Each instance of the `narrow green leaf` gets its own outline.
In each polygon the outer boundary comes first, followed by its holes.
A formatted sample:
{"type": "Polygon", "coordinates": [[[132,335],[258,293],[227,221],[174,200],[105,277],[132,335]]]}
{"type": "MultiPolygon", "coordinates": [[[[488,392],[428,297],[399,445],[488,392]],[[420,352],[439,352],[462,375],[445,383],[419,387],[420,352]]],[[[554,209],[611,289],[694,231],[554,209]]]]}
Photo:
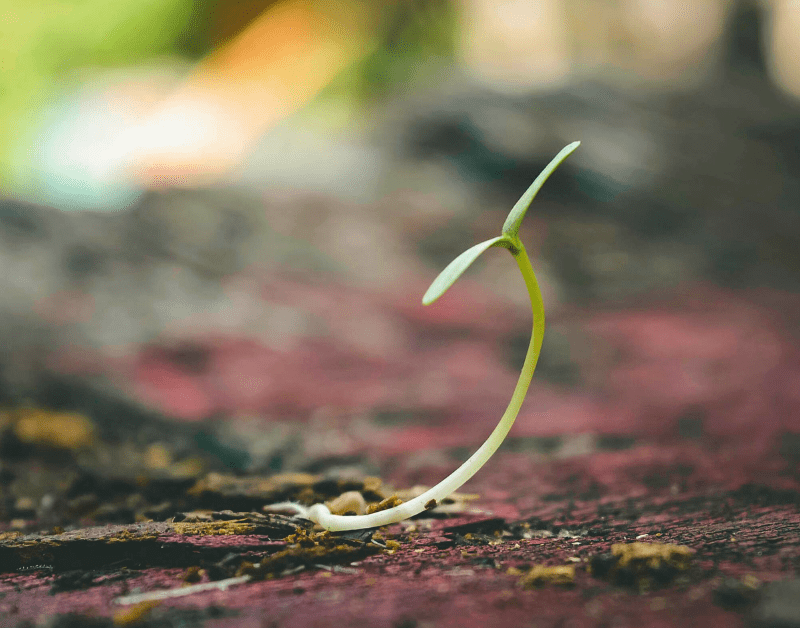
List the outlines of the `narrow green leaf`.
{"type": "Polygon", "coordinates": [[[522,221],[531,203],[538,192],[545,182],[558,166],[580,145],[579,140],[568,145],[560,151],[537,177],[531,185],[516,203],[509,214],[503,226],[502,234],[513,237],[517,236],[522,221]]]}
{"type": "Polygon", "coordinates": [[[448,265],[437,277],[428,289],[423,297],[422,301],[424,305],[429,305],[443,295],[464,272],[484,251],[502,241],[504,242],[509,239],[505,236],[498,236],[474,246],[461,254],[448,265]]]}

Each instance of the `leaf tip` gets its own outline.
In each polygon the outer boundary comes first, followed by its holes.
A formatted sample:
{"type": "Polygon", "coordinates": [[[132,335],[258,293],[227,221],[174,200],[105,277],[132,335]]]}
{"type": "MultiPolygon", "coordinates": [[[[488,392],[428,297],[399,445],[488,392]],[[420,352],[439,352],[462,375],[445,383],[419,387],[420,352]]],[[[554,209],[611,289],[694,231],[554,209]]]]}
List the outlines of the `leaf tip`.
{"type": "Polygon", "coordinates": [[[580,146],[581,141],[574,141],[566,146],[551,160],[517,202],[512,209],[505,221],[502,231],[503,235],[511,237],[515,237],[518,232],[523,218],[534,198],[544,183],[560,164],[575,150],[580,146]]]}
{"type": "Polygon", "coordinates": [[[460,255],[447,266],[432,283],[423,297],[422,301],[423,305],[430,305],[446,292],[471,264],[478,257],[489,248],[507,240],[506,236],[499,236],[475,245],[460,255]]]}
{"type": "Polygon", "coordinates": [[[431,285],[425,293],[422,298],[422,304],[426,306],[430,305],[436,301],[441,295],[442,293],[436,294],[434,290],[434,285],[431,285]]]}

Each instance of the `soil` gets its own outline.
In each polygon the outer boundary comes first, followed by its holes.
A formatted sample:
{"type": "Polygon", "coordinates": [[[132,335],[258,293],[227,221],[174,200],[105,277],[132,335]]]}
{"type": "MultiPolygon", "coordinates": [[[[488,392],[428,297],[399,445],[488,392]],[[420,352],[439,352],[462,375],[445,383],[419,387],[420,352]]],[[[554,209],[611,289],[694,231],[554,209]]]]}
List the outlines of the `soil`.
{"type": "MultiPolygon", "coordinates": [[[[360,494],[369,510],[381,509],[419,492],[416,482],[433,482],[464,453],[460,448],[439,450],[437,456],[397,466],[393,447],[372,450],[379,468],[394,469],[391,486],[364,472],[370,465],[352,454],[316,463],[327,472],[225,472],[208,452],[189,451],[164,465],[129,424],[129,438],[99,439],[89,417],[55,420],[54,426],[80,425],[82,438],[69,440],[52,434],[19,447],[19,422],[45,418],[55,411],[27,407],[8,413],[2,453],[3,517],[0,541],[0,625],[9,627],[136,626],[144,627],[355,626],[518,626],[608,625],[799,626],[800,482],[795,433],[778,430],[764,447],[747,446],[747,436],[725,437],[678,429],[669,438],[643,434],[600,438],[565,434],[555,439],[513,437],[467,487],[469,491],[429,507],[415,519],[383,529],[330,534],[293,515],[291,505],[264,510],[270,504],[307,504],[360,494]],[[112,453],[123,449],[142,466],[116,465],[112,453]],[[192,455],[202,462],[190,468],[184,461],[192,455]]],[[[169,452],[190,438],[197,425],[149,416],[141,419],[169,452]]]]}

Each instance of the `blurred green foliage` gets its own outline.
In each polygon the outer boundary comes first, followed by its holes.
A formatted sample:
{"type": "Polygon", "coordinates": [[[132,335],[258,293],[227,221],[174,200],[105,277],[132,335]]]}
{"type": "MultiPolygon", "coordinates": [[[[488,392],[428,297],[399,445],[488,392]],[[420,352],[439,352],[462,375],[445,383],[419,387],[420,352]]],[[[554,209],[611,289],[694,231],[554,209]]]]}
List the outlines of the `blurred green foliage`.
{"type": "Polygon", "coordinates": [[[352,0],[356,2],[368,2],[376,14],[375,29],[367,46],[368,52],[339,74],[304,111],[312,119],[324,118],[330,126],[339,127],[352,121],[353,113],[366,104],[375,104],[421,88],[440,79],[443,74],[451,70],[455,43],[457,15],[453,0],[386,0],[378,4],[370,0],[352,0]]]}
{"type": "Polygon", "coordinates": [[[134,65],[148,59],[164,55],[186,56],[200,52],[191,36],[194,29],[197,1],[186,0],[0,0],[0,150],[0,175],[4,188],[26,186],[24,151],[30,144],[41,110],[49,104],[61,88],[78,81],[80,70],[105,69],[134,65]]]}
{"type": "MultiPolygon", "coordinates": [[[[205,54],[215,39],[213,30],[220,12],[241,13],[241,7],[218,0],[0,0],[0,193],[30,193],[37,184],[33,154],[47,128],[69,103],[62,100],[71,92],[104,71],[134,67],[159,58],[193,59],[205,54]]],[[[378,16],[370,52],[347,69],[320,95],[323,102],[350,102],[350,106],[388,96],[426,79],[451,58],[455,20],[452,0],[397,0],[369,6],[378,16]]],[[[264,0],[253,15],[268,7],[274,0],[264,0]]]]}
{"type": "Polygon", "coordinates": [[[405,87],[412,81],[424,80],[426,74],[434,69],[438,62],[449,62],[453,53],[456,18],[453,3],[448,0],[407,0],[403,2],[386,3],[381,16],[378,41],[375,50],[355,67],[360,95],[369,98],[385,96],[396,89],[405,87]]]}

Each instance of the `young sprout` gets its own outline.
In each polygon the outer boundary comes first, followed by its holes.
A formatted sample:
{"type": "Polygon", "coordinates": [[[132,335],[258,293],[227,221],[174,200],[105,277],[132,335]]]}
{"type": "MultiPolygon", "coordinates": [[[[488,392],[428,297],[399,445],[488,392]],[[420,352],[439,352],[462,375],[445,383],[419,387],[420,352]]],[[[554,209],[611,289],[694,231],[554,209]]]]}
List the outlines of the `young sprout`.
{"type": "Polygon", "coordinates": [[[471,247],[449,264],[433,282],[423,297],[422,304],[429,305],[441,297],[476,259],[489,248],[498,247],[506,248],[514,258],[522,274],[530,297],[533,319],[532,335],[520,376],[509,403],[500,421],[483,445],[457,469],[437,485],[411,500],[386,510],[359,516],[333,515],[325,504],[313,505],[303,514],[329,531],[343,531],[377,527],[395,523],[418,514],[443,500],[469,480],[492,456],[506,437],[518,414],[529,386],[541,350],[545,322],[542,296],[532,266],[518,234],[521,222],[533,199],[552,172],[579,146],[581,142],[573,142],[560,151],[540,174],[511,210],[503,226],[501,235],[471,247]]]}

